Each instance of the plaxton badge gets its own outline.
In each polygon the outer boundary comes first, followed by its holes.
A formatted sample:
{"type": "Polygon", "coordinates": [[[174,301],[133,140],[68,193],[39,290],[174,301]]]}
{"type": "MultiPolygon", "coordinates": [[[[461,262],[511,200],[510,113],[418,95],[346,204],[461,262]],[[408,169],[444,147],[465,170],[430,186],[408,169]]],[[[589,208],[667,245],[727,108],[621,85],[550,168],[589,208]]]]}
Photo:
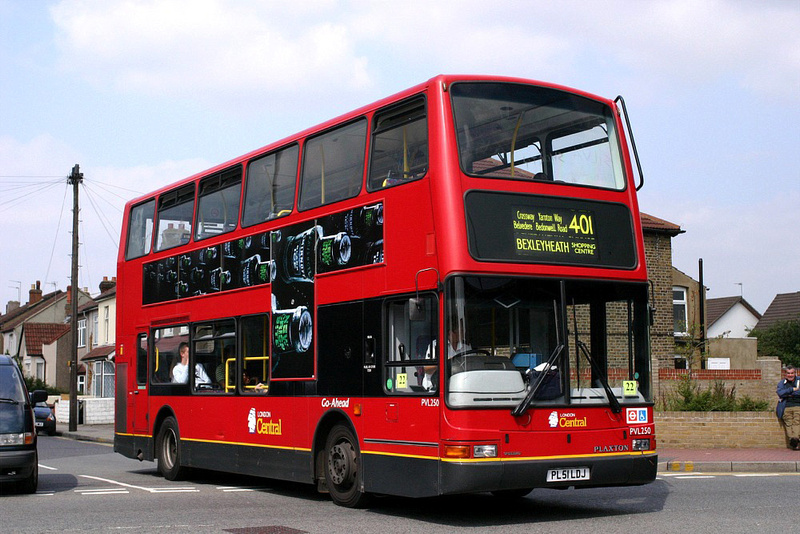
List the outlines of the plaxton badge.
{"type": "Polygon", "coordinates": [[[629,445],[610,445],[606,446],[594,446],[594,452],[597,453],[618,452],[622,452],[629,451],[629,445]]]}

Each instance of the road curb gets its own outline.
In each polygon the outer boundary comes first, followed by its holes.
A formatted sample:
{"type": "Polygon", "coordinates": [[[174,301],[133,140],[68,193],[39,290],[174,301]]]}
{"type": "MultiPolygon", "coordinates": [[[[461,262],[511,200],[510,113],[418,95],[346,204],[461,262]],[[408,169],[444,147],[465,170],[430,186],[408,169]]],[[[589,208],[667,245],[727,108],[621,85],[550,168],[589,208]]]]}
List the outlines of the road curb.
{"type": "Polygon", "coordinates": [[[659,462],[658,469],[659,473],[668,472],[679,472],[690,473],[694,472],[715,473],[789,473],[800,472],[800,462],[786,461],[766,461],[762,462],[754,461],[701,461],[697,462],[691,461],[666,461],[664,462],[659,462]]]}
{"type": "Polygon", "coordinates": [[[114,442],[113,438],[109,438],[104,436],[99,436],[84,434],[79,431],[75,432],[66,432],[60,431],[56,433],[56,437],[57,436],[80,441],[84,441],[100,443],[113,444],[114,442]]]}

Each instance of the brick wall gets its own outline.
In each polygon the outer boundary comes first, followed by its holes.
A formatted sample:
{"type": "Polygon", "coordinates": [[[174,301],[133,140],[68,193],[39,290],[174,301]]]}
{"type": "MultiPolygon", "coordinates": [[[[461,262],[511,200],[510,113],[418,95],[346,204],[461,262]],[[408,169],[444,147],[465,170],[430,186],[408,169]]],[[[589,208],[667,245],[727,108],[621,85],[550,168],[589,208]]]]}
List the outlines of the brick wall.
{"type": "Polygon", "coordinates": [[[648,277],[653,284],[654,323],[650,329],[652,366],[653,372],[653,390],[657,397],[660,393],[660,382],[657,370],[663,368],[674,368],[675,345],[674,340],[672,293],[672,264],[671,237],[663,234],[646,232],[644,236],[645,251],[648,277]]]}
{"type": "Polygon", "coordinates": [[[773,411],[769,412],[656,412],[655,417],[656,436],[658,448],[785,448],[785,439],[783,430],[773,411]]]}
{"type": "MultiPolygon", "coordinates": [[[[716,382],[722,382],[727,390],[735,388],[736,399],[746,396],[756,400],[764,400],[773,405],[778,401],[775,390],[781,376],[781,362],[776,358],[761,358],[756,361],[757,369],[705,370],[693,370],[691,376],[701,390],[712,388],[716,382]]],[[[671,395],[680,382],[688,376],[688,370],[681,370],[662,368],[657,371],[661,397],[671,395]]]]}

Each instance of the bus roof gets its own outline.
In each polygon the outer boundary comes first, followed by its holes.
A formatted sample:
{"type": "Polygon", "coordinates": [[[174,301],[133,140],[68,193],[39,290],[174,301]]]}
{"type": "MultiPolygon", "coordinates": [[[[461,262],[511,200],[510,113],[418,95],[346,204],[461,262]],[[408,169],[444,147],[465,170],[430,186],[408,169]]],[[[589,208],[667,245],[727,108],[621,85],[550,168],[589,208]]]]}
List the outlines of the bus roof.
{"type": "Polygon", "coordinates": [[[181,185],[193,182],[199,178],[247,161],[255,157],[309,137],[337,125],[367,114],[389,104],[423,92],[429,88],[439,86],[445,88],[454,82],[465,81],[487,81],[540,85],[577,94],[612,105],[609,99],[566,86],[537,80],[503,76],[481,75],[448,75],[440,74],[424,82],[328,120],[306,129],[250,151],[242,155],[189,176],[164,185],[156,190],[137,197],[127,202],[126,206],[134,205],[181,185]]]}

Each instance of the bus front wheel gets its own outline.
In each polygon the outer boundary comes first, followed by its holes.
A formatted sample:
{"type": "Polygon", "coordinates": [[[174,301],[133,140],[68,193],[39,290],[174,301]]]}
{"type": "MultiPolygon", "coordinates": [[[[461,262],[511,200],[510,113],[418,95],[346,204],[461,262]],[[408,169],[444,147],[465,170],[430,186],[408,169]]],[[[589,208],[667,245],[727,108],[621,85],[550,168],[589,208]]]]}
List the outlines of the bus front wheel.
{"type": "Polygon", "coordinates": [[[359,508],[365,506],[368,500],[368,495],[360,490],[361,480],[361,461],[357,446],[357,441],[352,431],[346,425],[336,425],[331,431],[326,441],[325,468],[326,485],[333,501],[338,505],[353,508],[359,508]]]}
{"type": "Polygon", "coordinates": [[[187,470],[180,465],[180,453],[181,449],[180,438],[177,422],[174,417],[168,417],[163,423],[159,431],[156,443],[156,453],[158,465],[158,471],[168,480],[179,480],[185,477],[187,470]]]}

